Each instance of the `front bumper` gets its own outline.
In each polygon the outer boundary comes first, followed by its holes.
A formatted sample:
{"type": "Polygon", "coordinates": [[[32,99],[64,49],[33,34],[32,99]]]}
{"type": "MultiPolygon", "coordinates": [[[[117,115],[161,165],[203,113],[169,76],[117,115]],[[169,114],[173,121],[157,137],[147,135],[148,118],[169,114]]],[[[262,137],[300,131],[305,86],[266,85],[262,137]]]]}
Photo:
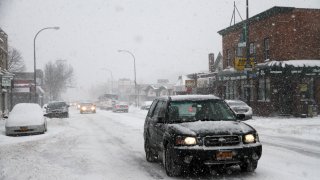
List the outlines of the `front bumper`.
{"type": "Polygon", "coordinates": [[[178,158],[178,163],[187,164],[194,162],[201,162],[206,165],[210,166],[213,165],[224,165],[228,164],[232,165],[244,163],[248,161],[258,161],[262,154],[262,147],[261,143],[256,143],[252,144],[241,144],[237,146],[221,146],[217,147],[195,146],[190,147],[182,146],[178,146],[174,147],[176,154],[178,158]],[[217,153],[226,152],[232,153],[232,158],[222,159],[217,157],[217,153]]]}
{"type": "Polygon", "coordinates": [[[62,117],[68,115],[68,112],[64,111],[55,111],[53,112],[49,112],[45,113],[48,115],[46,116],[52,118],[57,117],[62,117]]]}
{"type": "Polygon", "coordinates": [[[128,108],[116,108],[118,109],[113,109],[114,112],[128,112],[128,108]]]}
{"type": "Polygon", "coordinates": [[[96,111],[96,109],[92,110],[93,109],[89,109],[85,110],[80,110],[80,113],[95,113],[96,111]]]}

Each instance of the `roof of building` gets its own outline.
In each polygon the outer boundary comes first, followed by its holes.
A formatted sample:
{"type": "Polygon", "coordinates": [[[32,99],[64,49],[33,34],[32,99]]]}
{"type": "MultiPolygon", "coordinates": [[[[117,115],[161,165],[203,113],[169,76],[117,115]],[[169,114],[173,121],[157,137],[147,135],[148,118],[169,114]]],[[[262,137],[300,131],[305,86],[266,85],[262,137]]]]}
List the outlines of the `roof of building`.
{"type": "MultiPolygon", "coordinates": [[[[275,6],[271,8],[252,17],[248,19],[249,23],[249,24],[265,19],[275,15],[289,12],[293,11],[295,9],[302,9],[304,8],[287,7],[283,7],[275,6]]],[[[219,34],[223,36],[229,33],[242,27],[246,22],[246,20],[239,22],[232,26],[226,28],[219,31],[218,32],[219,34]]]]}

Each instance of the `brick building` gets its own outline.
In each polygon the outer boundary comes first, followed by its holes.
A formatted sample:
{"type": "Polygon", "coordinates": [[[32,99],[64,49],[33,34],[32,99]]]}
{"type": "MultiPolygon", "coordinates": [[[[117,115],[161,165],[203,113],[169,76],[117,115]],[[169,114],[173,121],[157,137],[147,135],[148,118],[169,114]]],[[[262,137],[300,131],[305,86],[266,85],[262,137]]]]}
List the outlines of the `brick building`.
{"type": "Polygon", "coordinates": [[[0,85],[1,83],[0,90],[0,117],[4,116],[3,115],[8,113],[8,112],[11,108],[11,87],[12,89],[11,82],[13,76],[14,75],[7,71],[8,63],[8,36],[0,27],[0,85]]]}
{"type": "Polygon", "coordinates": [[[263,115],[278,114],[305,114],[309,111],[312,104],[316,104],[320,105],[320,9],[307,9],[288,7],[274,7],[248,19],[249,48],[250,58],[249,62],[253,67],[252,71],[245,71],[244,67],[247,62],[246,58],[245,26],[246,20],[217,32],[222,35],[223,55],[223,66],[225,70],[218,74],[215,84],[215,89],[219,95],[226,99],[242,99],[252,106],[255,114],[263,115]]]}

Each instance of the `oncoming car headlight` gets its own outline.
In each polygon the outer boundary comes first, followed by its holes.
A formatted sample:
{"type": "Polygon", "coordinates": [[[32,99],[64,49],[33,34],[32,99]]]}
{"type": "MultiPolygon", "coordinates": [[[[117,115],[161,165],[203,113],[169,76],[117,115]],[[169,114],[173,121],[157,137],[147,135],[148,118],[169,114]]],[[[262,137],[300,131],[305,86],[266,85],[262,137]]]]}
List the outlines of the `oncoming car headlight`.
{"type": "Polygon", "coordinates": [[[178,136],[177,138],[176,136],[175,143],[177,145],[196,145],[197,143],[197,141],[195,137],[184,137],[178,136]]]}
{"type": "Polygon", "coordinates": [[[94,105],[93,107],[92,105],[91,110],[95,110],[96,109],[94,105]]]}
{"type": "Polygon", "coordinates": [[[87,108],[85,106],[81,108],[81,109],[85,111],[87,108]]]}
{"type": "Polygon", "coordinates": [[[259,141],[258,135],[256,134],[248,134],[244,136],[243,141],[245,143],[254,143],[259,141]]]}

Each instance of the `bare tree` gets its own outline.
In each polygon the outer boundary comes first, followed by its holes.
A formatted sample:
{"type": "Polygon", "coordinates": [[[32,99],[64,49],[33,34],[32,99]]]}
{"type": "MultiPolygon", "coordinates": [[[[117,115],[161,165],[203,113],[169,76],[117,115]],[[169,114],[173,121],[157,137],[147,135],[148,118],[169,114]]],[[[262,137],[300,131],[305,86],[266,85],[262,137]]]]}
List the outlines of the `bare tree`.
{"type": "Polygon", "coordinates": [[[52,100],[58,100],[60,97],[62,92],[63,92],[68,88],[66,87],[72,86],[73,78],[73,69],[71,65],[67,65],[66,63],[60,63],[63,61],[59,60],[54,63],[50,62],[45,65],[45,67],[44,74],[45,72],[44,82],[46,91],[49,93],[49,99],[52,100]]]}
{"type": "Polygon", "coordinates": [[[26,70],[26,67],[23,58],[18,50],[12,47],[9,47],[8,58],[8,67],[7,67],[9,72],[22,72],[26,70]]]}

